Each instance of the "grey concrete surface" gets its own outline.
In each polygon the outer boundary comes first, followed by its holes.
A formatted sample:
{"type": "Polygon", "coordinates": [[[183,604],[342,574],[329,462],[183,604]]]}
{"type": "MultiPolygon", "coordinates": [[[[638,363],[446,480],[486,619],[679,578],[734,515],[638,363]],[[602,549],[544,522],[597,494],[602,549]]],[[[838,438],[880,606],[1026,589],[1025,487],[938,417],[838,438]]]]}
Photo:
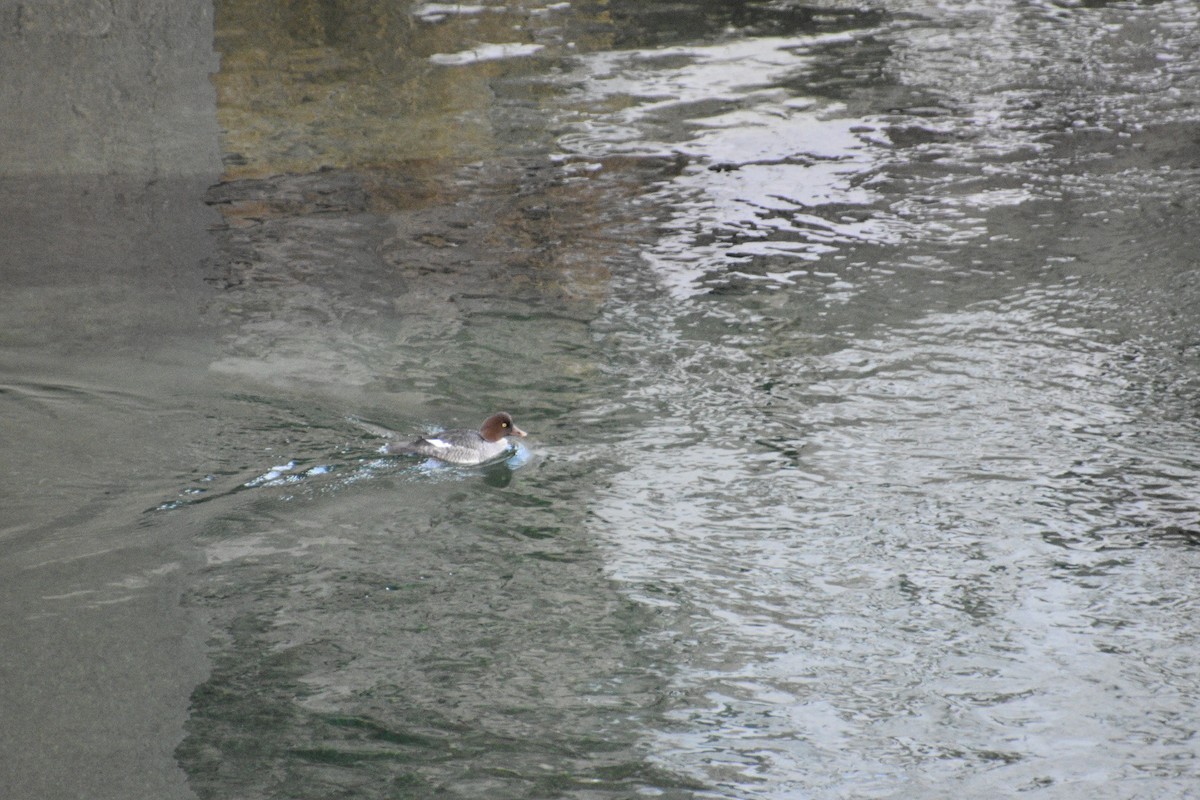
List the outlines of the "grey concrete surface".
{"type": "Polygon", "coordinates": [[[137,512],[156,497],[145,490],[145,476],[172,467],[172,376],[193,375],[204,365],[203,266],[215,214],[204,203],[204,192],[219,176],[220,164],[211,73],[215,66],[211,3],[170,0],[0,1],[0,425],[0,797],[12,800],[195,798],[175,758],[192,690],[207,672],[201,631],[178,601],[189,562],[186,531],[168,526],[148,527],[137,512]]]}

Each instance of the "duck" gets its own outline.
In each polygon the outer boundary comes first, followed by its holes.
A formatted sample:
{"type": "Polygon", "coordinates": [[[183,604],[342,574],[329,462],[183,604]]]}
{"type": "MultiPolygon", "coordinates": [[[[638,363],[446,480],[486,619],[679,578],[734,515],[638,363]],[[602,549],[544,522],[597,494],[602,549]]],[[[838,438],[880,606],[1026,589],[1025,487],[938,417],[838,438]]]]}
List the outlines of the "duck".
{"type": "Polygon", "coordinates": [[[506,454],[512,446],[507,437],[526,437],[526,432],[517,427],[511,415],[506,412],[497,412],[486,419],[478,430],[462,429],[451,429],[417,439],[407,444],[396,443],[387,445],[384,449],[385,454],[422,455],[452,464],[471,465],[487,462],[506,454]]]}

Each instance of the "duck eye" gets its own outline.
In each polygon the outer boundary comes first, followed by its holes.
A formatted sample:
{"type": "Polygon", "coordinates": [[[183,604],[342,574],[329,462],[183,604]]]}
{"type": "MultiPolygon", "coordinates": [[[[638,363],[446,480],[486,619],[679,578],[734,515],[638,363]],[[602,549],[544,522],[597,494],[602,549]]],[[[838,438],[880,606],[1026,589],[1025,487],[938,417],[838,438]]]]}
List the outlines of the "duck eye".
{"type": "Polygon", "coordinates": [[[509,423],[505,422],[503,422],[502,421],[501,426],[505,428],[509,427],[509,423]]]}

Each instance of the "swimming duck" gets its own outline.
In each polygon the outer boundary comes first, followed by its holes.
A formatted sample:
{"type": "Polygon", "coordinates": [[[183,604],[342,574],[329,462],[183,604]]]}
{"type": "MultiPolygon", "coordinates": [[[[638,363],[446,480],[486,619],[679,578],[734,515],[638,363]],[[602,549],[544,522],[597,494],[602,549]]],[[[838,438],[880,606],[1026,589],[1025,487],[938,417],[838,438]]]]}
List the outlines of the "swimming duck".
{"type": "Polygon", "coordinates": [[[389,444],[383,449],[386,454],[416,454],[431,457],[448,463],[469,465],[483,463],[497,458],[510,450],[511,445],[507,438],[511,436],[526,437],[527,433],[517,427],[511,415],[504,411],[492,415],[485,420],[478,431],[466,429],[452,429],[419,438],[407,444],[389,444]]]}

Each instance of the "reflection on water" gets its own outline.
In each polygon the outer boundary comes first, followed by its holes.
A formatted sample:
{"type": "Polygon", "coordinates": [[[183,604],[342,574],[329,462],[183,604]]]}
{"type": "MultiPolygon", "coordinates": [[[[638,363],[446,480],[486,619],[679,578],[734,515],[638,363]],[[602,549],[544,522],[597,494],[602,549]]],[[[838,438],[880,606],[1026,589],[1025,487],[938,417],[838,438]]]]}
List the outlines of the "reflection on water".
{"type": "Polygon", "coordinates": [[[561,138],[560,144],[578,153],[600,156],[613,150],[686,152],[691,166],[678,178],[644,199],[670,214],[653,249],[646,253],[675,292],[684,294],[705,291],[698,279],[719,268],[725,280],[759,280],[790,285],[824,255],[836,253],[839,242],[896,242],[905,226],[872,213],[869,167],[876,166],[863,147],[861,121],[838,115],[844,108],[794,94],[790,87],[815,67],[813,53],[834,42],[849,45],[855,40],[845,34],[791,38],[760,38],[644,52],[606,53],[587,59],[582,104],[600,110],[622,97],[625,102],[616,114],[598,114],[583,126],[583,132],[561,138]],[[769,260],[773,254],[796,259],[792,265],[769,260]]]}
{"type": "Polygon", "coordinates": [[[370,0],[337,4],[229,1],[218,3],[216,45],[222,56],[221,70],[215,75],[226,172],[228,178],[263,177],[280,172],[307,173],[323,167],[385,167],[399,162],[426,159],[475,160],[520,143],[497,141],[508,133],[502,109],[494,108],[494,82],[539,72],[577,50],[603,46],[608,40],[608,26],[598,22],[590,0],[569,5],[559,3],[465,4],[370,0]]]}
{"type": "MultiPolygon", "coordinates": [[[[1197,426],[1195,360],[1143,337],[1169,327],[1179,301],[1165,301],[1161,321],[1090,277],[1101,273],[1126,287],[1133,257],[1171,283],[1190,262],[1184,238],[1147,248],[1133,227],[1160,212],[1126,205],[1110,183],[1173,202],[1195,191],[1194,176],[1177,176],[1168,189],[1138,152],[1159,147],[1148,126],[1176,118],[1127,94],[1105,99],[1120,125],[1087,129],[1108,139],[1081,141],[1084,126],[1058,116],[1070,102],[997,85],[963,39],[949,39],[934,25],[904,23],[840,40],[757,40],[753,70],[698,100],[710,66],[740,57],[740,41],[675,48],[670,61],[639,52],[597,58],[591,95],[639,98],[598,130],[623,130],[618,149],[672,147],[693,157],[682,177],[658,185],[648,201],[672,209],[649,261],[668,297],[634,281],[599,323],[620,346],[610,366],[630,387],[623,403],[643,413],[613,448],[634,453],[627,468],[599,493],[591,530],[609,546],[609,572],[637,600],[662,612],[684,657],[655,750],[664,763],[704,780],[722,796],[940,796],[947,784],[978,797],[1034,789],[1065,797],[1130,781],[1171,797],[1188,792],[1190,727],[1200,710],[1187,695],[1200,673],[1186,665],[1197,634],[1190,622],[1196,573],[1191,551],[1155,550],[1194,538],[1200,509],[1194,488],[1197,426]],[[855,86],[853,117],[845,78],[834,98],[803,88],[819,56],[852,59],[856,37],[889,39],[883,68],[926,93],[918,108],[870,106],[869,92],[891,101],[885,84],[855,86]],[[1181,369],[1189,375],[1151,398],[1144,386],[1181,369]],[[953,71],[923,58],[932,49],[953,71]]],[[[1177,50],[1195,52],[1196,15],[1186,12],[1179,27],[1147,19],[1106,23],[1171,32],[1154,42],[1162,58],[1142,63],[1161,82],[1177,50]]],[[[1089,35],[1084,41],[1108,41],[1109,73],[1127,60],[1127,41],[1089,35]]],[[[604,137],[584,135],[569,144],[604,153],[604,137]]],[[[1058,47],[1068,34],[1023,45],[1058,47]]],[[[624,404],[607,398],[596,418],[624,404]]]]}
{"type": "MultiPolygon", "coordinates": [[[[667,610],[690,646],[671,726],[661,736],[669,762],[728,786],[731,797],[757,785],[765,796],[787,796],[798,784],[854,794],[910,785],[920,794],[949,779],[983,795],[1013,784],[1072,783],[1104,761],[1118,766],[1146,756],[1148,744],[1134,734],[1147,714],[1160,726],[1153,759],[1168,764],[1187,753],[1189,735],[1174,722],[1172,709],[1192,706],[1175,681],[1196,635],[1188,619],[1195,573],[1190,557],[1143,551],[1196,524],[1194,421],[1181,426],[1131,399],[1117,365],[1126,353],[1096,341],[1096,331],[1062,328],[1053,307],[1072,287],[1051,285],[1036,302],[934,315],[817,358],[799,341],[792,357],[774,357],[769,381],[745,386],[745,369],[705,369],[705,392],[690,390],[697,364],[722,365],[721,347],[690,340],[678,355],[690,365],[655,382],[655,419],[621,444],[636,451],[637,463],[602,493],[592,530],[611,544],[610,573],[642,602],[667,610]],[[1112,706],[1113,685],[1143,699],[1121,712],[1112,706]],[[1148,634],[1153,653],[1135,644],[1148,634]]],[[[681,347],[658,335],[661,307],[652,302],[637,315],[659,348],[681,347]]]]}

